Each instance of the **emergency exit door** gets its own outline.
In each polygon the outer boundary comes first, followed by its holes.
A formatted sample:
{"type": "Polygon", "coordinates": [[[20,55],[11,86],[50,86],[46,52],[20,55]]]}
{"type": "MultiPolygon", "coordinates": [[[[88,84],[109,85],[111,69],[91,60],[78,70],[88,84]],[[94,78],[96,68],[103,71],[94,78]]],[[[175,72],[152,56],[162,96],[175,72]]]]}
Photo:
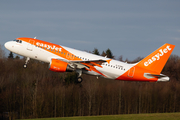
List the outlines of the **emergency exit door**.
{"type": "Polygon", "coordinates": [[[128,75],[128,77],[133,77],[135,72],[135,67],[133,67],[129,70],[128,75]]]}

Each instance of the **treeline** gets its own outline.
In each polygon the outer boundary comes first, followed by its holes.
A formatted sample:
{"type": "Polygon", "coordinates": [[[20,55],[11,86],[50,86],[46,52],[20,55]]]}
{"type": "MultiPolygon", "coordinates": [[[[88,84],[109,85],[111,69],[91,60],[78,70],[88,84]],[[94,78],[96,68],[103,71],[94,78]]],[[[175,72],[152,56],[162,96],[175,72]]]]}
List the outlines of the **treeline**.
{"type": "MultiPolygon", "coordinates": [[[[180,57],[176,55],[171,55],[171,56],[163,70],[162,73],[167,75],[171,78],[171,82],[159,82],[155,83],[141,82],[131,82],[111,80],[106,79],[102,78],[97,79],[93,76],[85,75],[82,76],[84,80],[81,84],[77,84],[73,82],[76,77],[76,73],[59,73],[53,72],[48,70],[48,64],[32,60],[31,60],[26,69],[22,68],[25,60],[18,57],[14,58],[10,57],[9,58],[1,57],[0,62],[0,114],[2,115],[6,113],[13,118],[31,118],[54,117],[80,116],[95,115],[129,114],[150,113],[178,112],[180,112],[180,79],[179,81],[180,73],[180,57]]],[[[138,58],[134,61],[141,59],[142,58],[138,58]]]]}

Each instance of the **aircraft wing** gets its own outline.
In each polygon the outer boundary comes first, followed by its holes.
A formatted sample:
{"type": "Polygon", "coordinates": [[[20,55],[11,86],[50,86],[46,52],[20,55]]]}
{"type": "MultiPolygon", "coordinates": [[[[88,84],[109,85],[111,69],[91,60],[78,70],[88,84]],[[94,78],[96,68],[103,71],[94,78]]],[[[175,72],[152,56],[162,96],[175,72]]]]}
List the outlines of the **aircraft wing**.
{"type": "Polygon", "coordinates": [[[94,69],[94,66],[97,66],[102,68],[101,64],[102,66],[102,63],[106,62],[111,63],[109,62],[113,59],[105,60],[100,60],[102,59],[98,60],[92,60],[84,61],[70,60],[71,61],[63,59],[57,59],[68,63],[69,63],[70,66],[74,66],[74,67],[79,69],[86,68],[92,68],[93,67],[94,69]]]}
{"type": "Polygon", "coordinates": [[[77,69],[86,69],[88,71],[93,71],[105,77],[107,77],[105,75],[98,71],[95,67],[96,66],[103,68],[102,67],[102,65],[101,67],[102,63],[106,62],[109,63],[111,63],[109,62],[113,59],[105,60],[100,60],[102,59],[98,60],[93,60],[83,61],[71,60],[61,59],[57,59],[65,62],[67,62],[72,68],[77,69]]]}

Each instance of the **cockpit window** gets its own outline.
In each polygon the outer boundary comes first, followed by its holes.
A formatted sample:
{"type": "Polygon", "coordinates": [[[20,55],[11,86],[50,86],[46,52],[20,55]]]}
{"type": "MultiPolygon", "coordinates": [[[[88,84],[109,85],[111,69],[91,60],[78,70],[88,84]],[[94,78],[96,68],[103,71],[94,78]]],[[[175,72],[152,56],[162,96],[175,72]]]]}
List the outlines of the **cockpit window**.
{"type": "Polygon", "coordinates": [[[13,40],[14,41],[16,41],[18,43],[22,43],[22,40],[15,40],[17,39],[13,40]]]}

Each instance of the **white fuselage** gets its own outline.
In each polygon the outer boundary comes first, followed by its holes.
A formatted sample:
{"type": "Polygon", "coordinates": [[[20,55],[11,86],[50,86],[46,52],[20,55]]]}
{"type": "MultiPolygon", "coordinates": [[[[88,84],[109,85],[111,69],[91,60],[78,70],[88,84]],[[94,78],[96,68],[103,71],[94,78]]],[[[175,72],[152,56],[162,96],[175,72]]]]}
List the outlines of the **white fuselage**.
{"type": "MultiPolygon", "coordinates": [[[[28,57],[34,59],[48,63],[50,63],[50,62],[52,58],[59,59],[66,59],[57,55],[52,52],[45,50],[45,48],[36,46],[24,41],[23,41],[20,43],[19,43],[15,41],[10,41],[5,44],[5,47],[9,50],[13,52],[22,56],[28,57]]],[[[106,62],[102,64],[102,67],[95,66],[95,67],[99,72],[103,73],[106,77],[107,78],[111,79],[115,79],[117,78],[126,72],[132,67],[135,65],[133,64],[126,64],[126,63],[115,60],[111,60],[110,64],[109,64],[106,62]]],[[[100,59],[104,60],[108,60],[110,58],[107,58],[89,53],[87,52],[78,50],[63,46],[60,47],[62,47],[68,51],[70,51],[68,52],[66,58],[72,57],[71,58],[72,61],[74,56],[75,57],[75,56],[83,60],[83,61],[96,60],[100,60],[100,59]],[[68,55],[68,54],[72,54],[76,56],[68,55]]],[[[100,74],[93,71],[83,71],[83,73],[94,75],[101,76],[100,74]]],[[[55,51],[53,52],[59,52],[57,51],[53,50],[55,51]]]]}
{"type": "Polygon", "coordinates": [[[111,79],[131,81],[145,81],[149,82],[164,81],[169,81],[169,77],[165,75],[161,74],[161,72],[172,52],[175,47],[175,45],[169,44],[167,43],[162,46],[146,57],[137,63],[133,64],[130,64],[111,59],[86,52],[59,45],[33,38],[21,37],[23,38],[18,38],[13,41],[10,41],[5,43],[5,47],[9,50],[17,54],[27,57],[24,67],[26,67],[27,63],[29,59],[30,58],[49,63],[49,70],[57,72],[75,71],[79,74],[78,79],[78,81],[82,81],[81,75],[84,73],[97,76],[100,76],[111,79]]]}

